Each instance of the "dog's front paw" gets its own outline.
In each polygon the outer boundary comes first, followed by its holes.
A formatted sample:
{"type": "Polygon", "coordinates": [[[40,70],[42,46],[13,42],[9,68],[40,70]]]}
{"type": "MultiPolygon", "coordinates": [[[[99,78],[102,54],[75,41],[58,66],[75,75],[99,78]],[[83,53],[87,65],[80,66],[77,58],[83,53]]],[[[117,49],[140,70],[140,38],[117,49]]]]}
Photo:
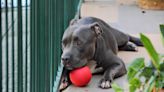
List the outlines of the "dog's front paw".
{"type": "Polygon", "coordinates": [[[99,87],[103,89],[106,89],[111,88],[111,81],[107,79],[104,79],[104,78],[100,80],[99,87]]]}
{"type": "Polygon", "coordinates": [[[60,92],[62,92],[62,90],[66,89],[71,83],[70,82],[68,78],[69,77],[62,77],[60,86],[59,87],[60,92]]]}

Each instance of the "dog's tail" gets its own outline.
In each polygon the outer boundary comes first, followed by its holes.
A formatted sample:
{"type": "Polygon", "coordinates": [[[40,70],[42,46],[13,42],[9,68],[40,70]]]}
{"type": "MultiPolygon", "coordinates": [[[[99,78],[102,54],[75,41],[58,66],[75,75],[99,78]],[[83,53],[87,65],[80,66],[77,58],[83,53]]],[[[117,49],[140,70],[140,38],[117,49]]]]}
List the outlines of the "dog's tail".
{"type": "Polygon", "coordinates": [[[129,34],[129,41],[132,42],[138,46],[144,46],[140,39],[136,37],[130,36],[129,34]]]}

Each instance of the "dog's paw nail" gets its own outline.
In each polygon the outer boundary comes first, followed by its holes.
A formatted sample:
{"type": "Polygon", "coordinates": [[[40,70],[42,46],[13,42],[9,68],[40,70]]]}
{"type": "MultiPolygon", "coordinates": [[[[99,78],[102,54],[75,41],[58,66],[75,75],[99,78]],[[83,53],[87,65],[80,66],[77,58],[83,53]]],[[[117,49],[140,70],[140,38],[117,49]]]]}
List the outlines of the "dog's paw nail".
{"type": "Polygon", "coordinates": [[[108,88],[110,88],[110,82],[108,81],[106,81],[106,85],[104,85],[108,88]]]}
{"type": "Polygon", "coordinates": [[[65,78],[62,78],[62,81],[59,87],[59,90],[63,90],[67,88],[69,85],[69,83],[67,77],[63,77],[65,78]]]}
{"type": "Polygon", "coordinates": [[[102,88],[105,88],[105,82],[102,82],[101,85],[102,88]]]}
{"type": "Polygon", "coordinates": [[[103,80],[100,85],[100,87],[104,89],[111,88],[110,81],[108,79],[107,81],[103,80]]]}
{"type": "Polygon", "coordinates": [[[61,89],[65,88],[68,84],[66,81],[65,83],[61,83],[60,88],[61,89]]]}
{"type": "Polygon", "coordinates": [[[66,81],[65,83],[61,83],[59,89],[61,90],[65,89],[68,85],[68,83],[66,81]]]}

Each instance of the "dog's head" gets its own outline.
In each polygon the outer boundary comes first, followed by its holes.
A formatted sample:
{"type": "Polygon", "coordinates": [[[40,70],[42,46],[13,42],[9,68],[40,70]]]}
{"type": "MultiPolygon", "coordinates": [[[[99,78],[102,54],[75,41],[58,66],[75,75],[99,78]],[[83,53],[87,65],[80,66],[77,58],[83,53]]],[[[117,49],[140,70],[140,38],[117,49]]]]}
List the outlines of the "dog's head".
{"type": "Polygon", "coordinates": [[[62,48],[63,52],[61,58],[63,60],[61,60],[65,68],[71,70],[75,68],[78,68],[84,66],[88,63],[88,60],[92,59],[94,57],[96,46],[95,48],[96,40],[98,36],[101,32],[101,30],[98,23],[92,23],[94,24],[86,25],[82,25],[78,24],[70,25],[66,30],[63,35],[62,40],[62,48]]]}

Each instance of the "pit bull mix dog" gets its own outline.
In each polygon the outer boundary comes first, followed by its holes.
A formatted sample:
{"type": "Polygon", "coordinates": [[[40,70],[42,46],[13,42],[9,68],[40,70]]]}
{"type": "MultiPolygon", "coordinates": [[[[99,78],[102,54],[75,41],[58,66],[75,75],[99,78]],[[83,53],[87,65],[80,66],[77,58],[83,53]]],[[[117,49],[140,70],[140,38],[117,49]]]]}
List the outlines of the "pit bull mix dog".
{"type": "Polygon", "coordinates": [[[137,46],[143,46],[143,45],[140,40],[140,39],[133,37],[127,34],[121,32],[111,27],[106,23],[100,19],[92,17],[86,17],[78,20],[72,20],[69,26],[64,33],[62,40],[62,48],[63,52],[61,57],[63,65],[64,65],[64,69],[61,82],[60,89],[60,90],[64,89],[71,84],[68,75],[70,70],[72,70],[76,68],[82,67],[88,64],[90,60],[94,60],[96,64],[97,64],[96,69],[101,67],[103,74],[103,76],[100,81],[99,86],[99,87],[104,89],[112,87],[111,86],[111,84],[114,78],[119,77],[127,73],[124,63],[117,55],[118,50],[133,51],[137,51],[137,46]]]}

